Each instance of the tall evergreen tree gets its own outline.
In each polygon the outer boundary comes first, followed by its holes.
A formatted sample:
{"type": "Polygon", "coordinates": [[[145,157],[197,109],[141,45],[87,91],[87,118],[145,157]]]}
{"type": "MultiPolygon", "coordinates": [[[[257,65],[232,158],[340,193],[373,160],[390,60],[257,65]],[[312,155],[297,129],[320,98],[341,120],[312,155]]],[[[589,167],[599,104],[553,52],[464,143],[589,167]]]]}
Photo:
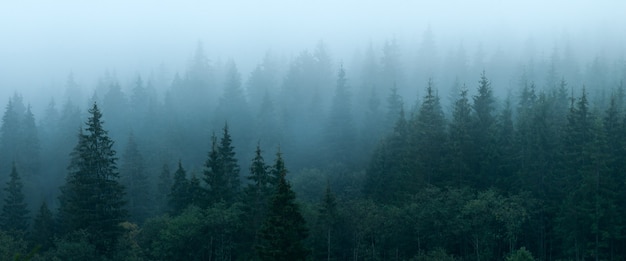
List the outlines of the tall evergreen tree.
{"type": "Polygon", "coordinates": [[[233,203],[236,198],[240,186],[239,173],[240,170],[236,159],[234,149],[229,131],[228,124],[223,127],[223,135],[218,145],[216,136],[214,134],[212,138],[212,147],[205,165],[204,176],[204,180],[207,185],[207,189],[205,197],[205,204],[210,205],[222,201],[229,203],[233,203]]]}
{"type": "Polygon", "coordinates": [[[446,172],[451,176],[446,180],[450,180],[452,184],[459,186],[468,185],[468,181],[473,181],[473,174],[472,167],[474,163],[474,158],[473,147],[475,142],[471,130],[471,106],[468,97],[468,90],[464,86],[461,90],[457,99],[454,104],[452,114],[452,120],[449,127],[449,137],[448,142],[450,163],[449,168],[446,172]]]}
{"type": "Polygon", "coordinates": [[[338,237],[340,226],[338,208],[335,196],[332,192],[330,187],[330,183],[328,183],[323,197],[318,207],[317,214],[317,220],[315,232],[312,234],[314,251],[314,255],[317,260],[334,260],[337,256],[339,251],[338,247],[341,243],[338,237]]]}
{"type": "Polygon", "coordinates": [[[60,219],[64,226],[64,231],[68,233],[79,230],[85,230],[88,234],[90,242],[95,245],[97,252],[102,255],[110,256],[115,245],[123,231],[119,225],[127,216],[124,199],[125,189],[118,181],[119,175],[117,171],[116,152],[113,148],[114,141],[108,137],[107,132],[103,127],[102,114],[96,103],[89,110],[90,116],[87,121],[85,130],[80,132],[78,143],[71,154],[72,158],[69,167],[65,185],[61,188],[60,205],[60,219]]]}
{"type": "Polygon", "coordinates": [[[491,84],[487,78],[485,72],[483,71],[480,78],[477,93],[473,98],[472,108],[474,113],[472,119],[473,119],[472,134],[478,147],[475,147],[476,158],[475,173],[477,182],[473,184],[478,188],[485,188],[492,185],[496,177],[496,169],[494,160],[497,156],[497,151],[495,141],[495,129],[496,125],[495,110],[495,100],[493,96],[491,84]]]}
{"type": "Polygon", "coordinates": [[[308,232],[305,221],[295,200],[295,195],[286,179],[287,170],[280,152],[278,152],[275,163],[272,169],[273,174],[278,178],[276,188],[269,205],[268,215],[262,226],[260,233],[260,241],[256,248],[260,260],[285,261],[306,260],[309,253],[304,244],[304,240],[307,238],[308,232]]]}
{"type": "Polygon", "coordinates": [[[4,189],[6,195],[4,201],[2,212],[0,216],[1,226],[2,229],[11,233],[16,236],[20,236],[28,230],[28,212],[29,214],[22,189],[23,185],[20,176],[17,171],[15,164],[14,162],[12,168],[10,175],[10,178],[4,189]]]}
{"type": "Polygon", "coordinates": [[[45,251],[52,247],[54,243],[54,238],[56,225],[54,221],[54,218],[52,213],[48,207],[46,202],[44,201],[39,209],[39,211],[35,217],[33,223],[33,229],[31,235],[31,239],[32,243],[40,247],[41,251],[45,251]]]}
{"type": "Polygon", "coordinates": [[[177,170],[174,174],[173,183],[172,183],[168,197],[169,208],[172,214],[177,215],[183,212],[184,209],[191,204],[191,198],[189,192],[189,182],[186,176],[186,172],[182,165],[181,161],[179,161],[177,170]]]}
{"type": "Polygon", "coordinates": [[[429,79],[424,98],[417,114],[411,121],[410,125],[412,126],[410,140],[414,153],[415,161],[418,166],[413,170],[422,173],[413,173],[420,177],[414,180],[420,180],[425,183],[420,184],[416,184],[416,188],[425,184],[432,184],[436,181],[438,182],[442,180],[442,159],[445,154],[444,147],[441,145],[446,143],[446,122],[444,116],[432,79],[429,79]]]}
{"type": "Polygon", "coordinates": [[[159,174],[158,180],[155,197],[156,202],[159,210],[158,212],[162,214],[167,212],[169,204],[168,201],[168,196],[170,192],[172,185],[172,180],[169,168],[167,164],[163,164],[160,175],[159,174]]]}
{"type": "Polygon", "coordinates": [[[149,182],[146,175],[145,170],[144,160],[139,150],[133,134],[131,132],[122,159],[122,164],[120,171],[122,184],[126,187],[126,197],[128,204],[128,209],[130,217],[133,222],[141,222],[151,214],[152,209],[149,209],[152,205],[149,188],[149,182]]]}
{"type": "Polygon", "coordinates": [[[328,156],[327,162],[332,161],[349,165],[353,163],[354,159],[354,152],[356,129],[355,131],[353,117],[351,111],[351,96],[345,75],[345,71],[342,64],[338,73],[336,86],[335,95],[332,101],[326,134],[327,136],[326,141],[328,145],[328,150],[325,154],[328,156]]]}

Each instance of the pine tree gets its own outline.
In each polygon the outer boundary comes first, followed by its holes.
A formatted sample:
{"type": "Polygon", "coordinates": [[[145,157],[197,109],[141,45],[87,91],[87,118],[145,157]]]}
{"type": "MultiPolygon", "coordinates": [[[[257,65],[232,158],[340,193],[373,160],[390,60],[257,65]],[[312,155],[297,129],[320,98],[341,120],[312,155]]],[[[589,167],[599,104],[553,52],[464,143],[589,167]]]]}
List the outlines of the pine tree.
{"type": "Polygon", "coordinates": [[[186,177],[186,172],[182,165],[181,160],[178,163],[178,168],[174,174],[173,182],[169,192],[168,197],[169,208],[172,214],[175,215],[182,213],[185,208],[191,203],[191,199],[189,193],[189,182],[186,177]]]}
{"type": "Polygon", "coordinates": [[[204,176],[204,180],[208,186],[205,197],[205,205],[211,205],[223,201],[230,204],[234,202],[240,187],[239,172],[240,170],[235,157],[234,149],[229,131],[228,124],[223,127],[223,135],[218,145],[215,135],[212,136],[212,147],[205,165],[204,176]]]}
{"type": "Polygon", "coordinates": [[[473,176],[472,168],[474,161],[473,147],[474,141],[471,132],[471,106],[468,97],[468,90],[464,86],[461,90],[458,97],[453,106],[452,119],[449,129],[449,137],[448,142],[449,154],[449,158],[448,162],[451,162],[447,171],[452,176],[447,179],[453,184],[459,187],[466,185],[472,180],[473,176]]]}
{"type": "Polygon", "coordinates": [[[326,141],[329,147],[325,154],[328,157],[326,162],[336,162],[351,165],[354,161],[354,155],[355,138],[356,132],[351,111],[351,96],[342,64],[338,73],[335,94],[332,103],[326,133],[326,141]]]}
{"type": "Polygon", "coordinates": [[[87,121],[85,130],[80,132],[78,142],[71,155],[72,159],[69,166],[65,185],[61,188],[60,205],[60,220],[64,226],[64,232],[68,233],[79,230],[84,230],[88,233],[91,243],[95,245],[98,253],[102,255],[111,256],[113,248],[123,231],[119,225],[127,216],[124,199],[125,189],[118,181],[119,176],[116,163],[116,152],[113,148],[113,141],[108,137],[107,132],[103,127],[102,115],[96,103],[89,111],[90,116],[87,121]]]}
{"type": "Polygon", "coordinates": [[[258,255],[261,260],[284,261],[306,260],[309,252],[304,245],[304,241],[308,234],[305,221],[299,210],[299,206],[295,201],[295,195],[286,179],[287,169],[286,169],[280,152],[278,152],[275,163],[272,170],[273,174],[277,176],[278,180],[274,194],[269,204],[268,215],[260,231],[260,242],[256,247],[258,255]]]}
{"type": "Polygon", "coordinates": [[[20,236],[28,230],[28,212],[29,214],[22,189],[23,185],[20,176],[17,171],[15,163],[13,163],[9,181],[6,184],[4,190],[6,194],[0,217],[0,224],[2,229],[11,233],[15,236],[20,236]]]}
{"type": "Polygon", "coordinates": [[[55,226],[54,218],[52,213],[48,207],[46,202],[44,201],[39,209],[39,211],[34,219],[33,224],[33,230],[31,236],[32,243],[40,247],[41,251],[45,251],[53,246],[54,240],[55,229],[56,225],[55,226]]]}
{"type": "Polygon", "coordinates": [[[139,150],[133,134],[130,134],[122,160],[123,162],[120,170],[122,178],[121,179],[122,183],[126,188],[126,197],[128,204],[128,209],[132,222],[139,222],[139,223],[148,218],[152,210],[149,207],[153,205],[150,199],[149,183],[145,173],[144,160],[139,150]]]}
{"type": "Polygon", "coordinates": [[[496,169],[494,159],[497,155],[495,140],[495,127],[496,119],[494,114],[495,110],[495,100],[492,93],[491,84],[483,70],[479,83],[477,93],[473,98],[472,108],[474,113],[472,119],[473,119],[472,134],[475,140],[477,147],[475,147],[476,158],[475,173],[477,182],[473,184],[478,188],[485,188],[492,185],[496,177],[496,169]]]}
{"type": "Polygon", "coordinates": [[[317,214],[317,221],[314,242],[315,252],[316,259],[321,260],[321,259],[332,260],[337,255],[338,247],[340,240],[337,238],[339,226],[339,216],[336,199],[330,188],[330,183],[327,183],[326,189],[323,197],[318,207],[317,214]]]}
{"type": "Polygon", "coordinates": [[[156,202],[159,207],[159,213],[166,213],[168,209],[168,196],[170,192],[172,185],[172,179],[170,175],[170,171],[167,164],[163,164],[161,172],[158,178],[158,180],[155,198],[156,202]]]}
{"type": "Polygon", "coordinates": [[[418,165],[414,170],[422,173],[413,173],[417,176],[414,180],[425,182],[421,184],[415,184],[415,189],[426,184],[433,184],[434,181],[441,181],[443,177],[441,177],[444,152],[444,146],[441,145],[446,143],[446,124],[443,112],[439,102],[439,98],[434,88],[432,79],[429,79],[426,94],[417,114],[410,122],[411,128],[410,140],[411,146],[414,151],[413,157],[418,165]]]}
{"type": "Polygon", "coordinates": [[[268,204],[273,191],[275,180],[271,175],[269,167],[265,163],[263,158],[261,149],[259,144],[257,144],[254,157],[249,170],[250,172],[248,179],[250,181],[244,190],[243,199],[247,223],[245,229],[247,234],[247,237],[252,239],[251,246],[257,245],[258,237],[258,233],[262,223],[266,219],[268,204]]]}

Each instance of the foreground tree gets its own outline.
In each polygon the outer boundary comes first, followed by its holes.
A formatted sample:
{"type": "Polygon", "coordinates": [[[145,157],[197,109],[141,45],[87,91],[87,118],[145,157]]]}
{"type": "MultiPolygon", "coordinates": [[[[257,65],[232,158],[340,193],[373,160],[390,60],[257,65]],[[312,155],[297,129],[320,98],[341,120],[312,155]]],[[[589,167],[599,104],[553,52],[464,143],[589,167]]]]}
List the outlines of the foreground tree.
{"type": "Polygon", "coordinates": [[[291,189],[290,185],[285,178],[287,173],[281,154],[279,152],[272,170],[278,179],[277,186],[269,206],[268,215],[260,231],[260,241],[256,248],[260,260],[285,261],[305,260],[309,252],[304,245],[304,241],[308,234],[305,221],[299,210],[299,206],[295,201],[295,194],[291,189]]]}
{"type": "Polygon", "coordinates": [[[19,175],[18,175],[15,164],[13,163],[9,181],[7,182],[4,190],[6,194],[0,217],[1,226],[2,230],[7,231],[14,235],[18,236],[24,233],[28,228],[28,216],[27,204],[25,203],[23,191],[22,192],[23,185],[19,175]]]}
{"type": "Polygon", "coordinates": [[[232,146],[232,140],[229,131],[228,124],[223,127],[223,135],[218,145],[217,139],[213,134],[212,141],[212,147],[205,165],[204,176],[204,180],[207,184],[207,188],[205,200],[205,205],[209,206],[216,203],[223,202],[230,204],[235,201],[240,185],[239,175],[240,169],[235,157],[234,146],[232,146]]]}
{"type": "Polygon", "coordinates": [[[113,148],[114,142],[108,137],[107,132],[103,127],[102,115],[96,103],[89,111],[90,116],[86,124],[86,130],[80,132],[78,143],[71,154],[72,158],[68,168],[69,172],[66,178],[66,182],[61,189],[59,215],[65,233],[82,230],[86,232],[90,243],[94,245],[98,255],[111,256],[119,237],[123,233],[123,229],[119,225],[127,216],[124,199],[125,189],[118,181],[119,176],[116,163],[116,152],[113,148]]]}

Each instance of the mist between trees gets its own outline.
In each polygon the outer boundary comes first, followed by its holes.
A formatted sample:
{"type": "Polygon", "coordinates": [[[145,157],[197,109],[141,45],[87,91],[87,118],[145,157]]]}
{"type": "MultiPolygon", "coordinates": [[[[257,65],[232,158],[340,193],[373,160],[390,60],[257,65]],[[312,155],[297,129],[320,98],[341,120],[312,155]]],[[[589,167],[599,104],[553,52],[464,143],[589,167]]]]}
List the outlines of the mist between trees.
{"type": "Polygon", "coordinates": [[[423,36],[415,63],[406,62],[410,48],[401,48],[395,39],[368,45],[349,64],[335,59],[323,41],[287,61],[269,52],[243,81],[235,61],[212,62],[200,43],[185,72],[169,77],[157,74],[139,75],[123,84],[114,73],[104,73],[89,96],[71,74],[67,79],[65,96],[59,103],[52,99],[41,115],[34,115],[31,105],[18,91],[7,100],[0,130],[0,174],[2,206],[0,240],[0,260],[10,260],[18,253],[20,258],[39,260],[497,260],[592,260],[625,260],[626,223],[626,117],[624,110],[626,63],[622,56],[577,54],[566,41],[548,55],[539,55],[529,47],[520,60],[497,50],[489,61],[480,46],[472,59],[462,44],[441,58],[430,29],[423,36]]]}

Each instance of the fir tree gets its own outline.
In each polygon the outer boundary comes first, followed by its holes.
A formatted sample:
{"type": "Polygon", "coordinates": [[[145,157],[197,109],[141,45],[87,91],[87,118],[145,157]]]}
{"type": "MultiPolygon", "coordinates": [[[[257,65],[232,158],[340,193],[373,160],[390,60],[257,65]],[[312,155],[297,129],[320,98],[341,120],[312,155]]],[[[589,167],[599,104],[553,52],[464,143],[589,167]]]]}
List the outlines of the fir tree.
{"type": "Polygon", "coordinates": [[[155,198],[158,206],[159,206],[159,213],[163,213],[167,212],[168,206],[168,196],[170,192],[172,185],[172,180],[169,168],[167,164],[163,164],[161,172],[158,178],[157,189],[155,198]]]}
{"type": "MultiPolygon", "coordinates": [[[[415,154],[416,162],[419,166],[413,169],[421,172],[414,180],[420,180],[431,185],[433,181],[441,181],[443,177],[441,177],[444,152],[444,146],[441,145],[446,143],[446,124],[443,112],[440,105],[438,96],[434,88],[432,79],[429,79],[426,94],[417,114],[411,121],[412,131],[409,142],[411,142],[415,154]]],[[[415,184],[416,188],[425,184],[415,184]]]]}
{"type": "Polygon", "coordinates": [[[309,252],[303,245],[308,233],[305,221],[299,210],[299,206],[295,201],[295,195],[285,177],[287,172],[281,155],[279,151],[272,171],[278,178],[276,189],[269,205],[268,215],[260,231],[260,241],[256,248],[260,260],[285,261],[306,260],[309,252]]]}
{"type": "Polygon", "coordinates": [[[37,246],[39,246],[42,251],[46,251],[48,249],[53,246],[54,240],[55,229],[56,225],[55,226],[54,218],[52,213],[48,207],[46,202],[44,201],[39,209],[39,211],[34,219],[33,224],[33,230],[31,235],[31,239],[33,243],[37,246]]]}
{"type": "Polygon", "coordinates": [[[351,165],[354,160],[353,149],[354,151],[356,130],[355,131],[351,110],[351,96],[343,67],[342,65],[338,73],[335,94],[331,105],[331,109],[326,132],[326,141],[329,147],[327,153],[325,153],[328,157],[327,161],[337,161],[335,162],[351,165]]]}
{"type": "Polygon", "coordinates": [[[472,152],[474,141],[471,132],[471,106],[468,97],[468,90],[464,86],[461,90],[457,99],[454,104],[452,114],[452,120],[449,127],[449,134],[448,145],[450,158],[447,162],[451,162],[447,171],[451,177],[447,179],[453,184],[460,187],[467,184],[471,179],[473,175],[472,168],[474,156],[472,152]]]}
{"type": "Polygon", "coordinates": [[[337,204],[335,197],[330,188],[330,183],[327,183],[325,192],[321,202],[318,207],[317,216],[316,232],[314,235],[314,243],[316,259],[321,260],[321,259],[332,260],[334,256],[336,256],[338,250],[337,247],[339,244],[339,239],[337,238],[339,226],[339,216],[337,204]]]}
{"type": "Polygon", "coordinates": [[[69,167],[65,185],[61,188],[60,205],[60,219],[64,226],[64,232],[68,233],[79,230],[85,230],[88,234],[91,243],[95,245],[98,253],[102,255],[110,256],[115,245],[123,231],[119,225],[127,216],[124,199],[125,189],[118,181],[119,176],[116,163],[116,152],[113,148],[113,141],[108,137],[107,132],[103,127],[102,115],[98,107],[95,103],[89,111],[90,116],[86,124],[85,133],[81,130],[78,143],[71,154],[72,158],[69,167]]]}
{"type": "Polygon", "coordinates": [[[186,177],[186,172],[182,165],[181,160],[178,163],[178,168],[174,174],[173,182],[168,195],[168,201],[170,210],[173,215],[177,215],[181,213],[191,203],[191,199],[189,193],[189,182],[186,177]]]}
{"type": "Polygon", "coordinates": [[[16,236],[19,236],[27,231],[28,227],[28,211],[23,192],[23,185],[20,176],[17,171],[15,164],[14,162],[12,168],[10,175],[10,178],[4,189],[6,195],[4,200],[4,204],[2,208],[2,212],[0,216],[1,226],[3,230],[11,233],[16,236]]]}
{"type": "Polygon", "coordinates": [[[120,170],[122,176],[121,180],[127,191],[126,196],[128,203],[128,209],[132,222],[140,222],[149,217],[151,211],[150,206],[154,205],[150,202],[149,183],[145,173],[144,160],[139,150],[133,134],[130,134],[123,157],[123,163],[120,170]]]}
{"type": "Polygon", "coordinates": [[[263,158],[261,149],[259,144],[257,144],[254,157],[249,170],[250,172],[248,179],[250,181],[244,190],[243,197],[243,201],[246,218],[246,227],[244,228],[247,239],[251,239],[244,243],[247,249],[248,246],[252,247],[258,243],[258,233],[262,223],[266,217],[269,200],[272,194],[275,182],[275,178],[271,175],[269,167],[265,163],[263,158]]]}
{"type": "Polygon", "coordinates": [[[204,180],[208,186],[204,200],[206,205],[211,205],[223,201],[230,204],[234,202],[240,187],[239,172],[240,170],[235,157],[234,149],[228,127],[226,124],[223,129],[223,135],[218,145],[217,138],[213,134],[212,141],[212,147],[205,165],[204,176],[204,180]]]}

